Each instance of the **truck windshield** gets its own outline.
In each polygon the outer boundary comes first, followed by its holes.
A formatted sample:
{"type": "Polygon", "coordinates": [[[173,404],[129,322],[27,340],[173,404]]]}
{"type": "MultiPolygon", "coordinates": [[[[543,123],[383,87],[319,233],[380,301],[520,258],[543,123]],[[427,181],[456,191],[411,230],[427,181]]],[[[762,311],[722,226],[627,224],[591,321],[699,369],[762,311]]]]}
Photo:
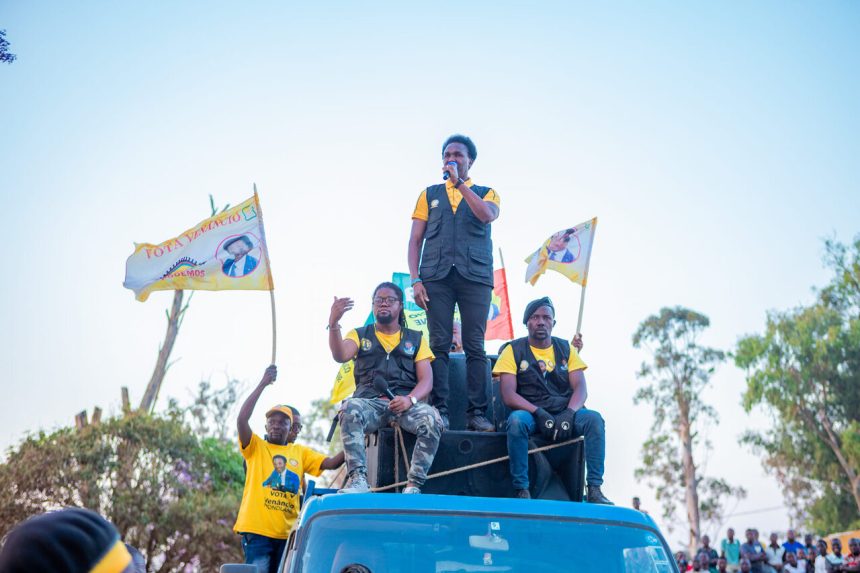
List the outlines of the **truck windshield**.
{"type": "Polygon", "coordinates": [[[660,537],[654,531],[628,526],[568,520],[560,518],[538,519],[528,516],[482,516],[446,513],[398,514],[368,514],[334,513],[318,515],[310,521],[292,558],[292,572],[341,573],[348,565],[361,564],[373,573],[519,572],[557,571],[616,573],[673,573],[677,571],[660,537]]]}

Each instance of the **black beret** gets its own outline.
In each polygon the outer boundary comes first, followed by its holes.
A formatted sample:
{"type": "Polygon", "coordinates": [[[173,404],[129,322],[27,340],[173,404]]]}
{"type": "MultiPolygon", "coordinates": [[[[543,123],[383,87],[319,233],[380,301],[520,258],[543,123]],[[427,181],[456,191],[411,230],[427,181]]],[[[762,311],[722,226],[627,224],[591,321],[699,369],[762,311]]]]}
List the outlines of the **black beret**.
{"type": "Polygon", "coordinates": [[[553,315],[555,315],[555,309],[553,303],[549,297],[542,297],[542,298],[532,301],[526,306],[525,313],[523,319],[523,324],[527,324],[529,317],[539,308],[543,306],[549,306],[553,311],[553,315]]]}
{"type": "MultiPolygon", "coordinates": [[[[89,573],[111,550],[118,551],[115,547],[121,536],[113,525],[95,512],[79,508],[68,508],[30,518],[16,526],[7,536],[5,544],[0,552],[0,570],[4,573],[89,573]]],[[[132,559],[123,545],[122,550],[125,554],[111,570],[116,573],[122,572],[132,559]]]]}

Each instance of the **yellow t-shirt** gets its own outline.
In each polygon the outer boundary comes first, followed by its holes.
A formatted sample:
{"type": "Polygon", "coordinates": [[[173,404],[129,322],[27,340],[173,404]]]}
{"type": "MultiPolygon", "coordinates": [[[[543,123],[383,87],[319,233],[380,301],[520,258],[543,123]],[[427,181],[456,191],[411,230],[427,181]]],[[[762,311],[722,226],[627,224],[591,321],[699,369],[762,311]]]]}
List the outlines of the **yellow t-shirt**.
{"type": "MultiPolygon", "coordinates": [[[[382,346],[386,353],[390,353],[401,342],[401,331],[391,334],[386,334],[376,330],[375,333],[377,339],[382,346]]],[[[434,360],[435,356],[429,347],[427,340],[427,336],[422,336],[418,350],[415,356],[415,362],[427,359],[434,360]]],[[[357,348],[361,346],[357,332],[354,328],[347,334],[346,339],[351,340],[356,344],[357,348]]]]}
{"type": "Polygon", "coordinates": [[[307,447],[295,444],[281,446],[267,442],[254,433],[246,449],[240,448],[247,465],[246,477],[241,505],[233,530],[237,533],[252,533],[276,539],[287,539],[296,519],[299,507],[299,498],[304,473],[318,476],[322,473],[321,465],[327,456],[307,447]]]}
{"type": "MultiPolygon", "coordinates": [[[[499,356],[493,370],[493,374],[517,374],[519,367],[515,362],[512,346],[508,344],[499,356]]],[[[546,367],[546,372],[551,372],[556,368],[554,349],[552,345],[544,349],[535,347],[530,345],[530,349],[538,361],[543,361],[546,367]]],[[[571,345],[568,366],[568,371],[584,370],[588,367],[580,358],[575,348],[571,345]]]]}
{"type": "MultiPolygon", "coordinates": [[[[425,190],[421,192],[412,215],[412,219],[417,219],[427,221],[429,217],[429,207],[425,190]]],[[[446,183],[447,195],[454,214],[463,198],[462,194],[449,179],[446,183]]],[[[482,200],[495,204],[498,207],[500,207],[500,198],[494,189],[490,189],[482,200]]],[[[471,179],[467,179],[465,183],[468,187],[472,186],[471,179]]]]}

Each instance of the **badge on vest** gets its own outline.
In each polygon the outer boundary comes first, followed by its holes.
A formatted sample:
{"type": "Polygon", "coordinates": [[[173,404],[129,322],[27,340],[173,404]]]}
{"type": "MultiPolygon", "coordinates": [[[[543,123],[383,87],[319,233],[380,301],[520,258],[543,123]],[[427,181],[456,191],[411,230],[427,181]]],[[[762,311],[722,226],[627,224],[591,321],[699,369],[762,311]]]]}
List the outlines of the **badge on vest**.
{"type": "Polygon", "coordinates": [[[406,354],[411,356],[415,353],[415,349],[414,344],[408,341],[406,341],[403,345],[403,350],[406,354]]]}
{"type": "Polygon", "coordinates": [[[434,208],[438,207],[439,203],[439,199],[435,199],[431,201],[430,206],[431,209],[434,208]]]}
{"type": "Polygon", "coordinates": [[[372,341],[366,338],[362,338],[361,341],[361,348],[366,351],[370,350],[372,346],[372,341]]]}
{"type": "Polygon", "coordinates": [[[519,366],[520,372],[524,372],[529,369],[529,364],[527,360],[522,360],[519,366]]]}
{"type": "Polygon", "coordinates": [[[568,366],[567,360],[562,360],[560,367],[561,370],[567,370],[568,366]]]}

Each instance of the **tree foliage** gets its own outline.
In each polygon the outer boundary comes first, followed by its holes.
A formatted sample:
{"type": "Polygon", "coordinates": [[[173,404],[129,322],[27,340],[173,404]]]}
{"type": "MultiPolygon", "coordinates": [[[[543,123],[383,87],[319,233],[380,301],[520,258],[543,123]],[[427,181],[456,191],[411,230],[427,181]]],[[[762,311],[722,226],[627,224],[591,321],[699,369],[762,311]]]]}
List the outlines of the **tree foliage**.
{"type": "Polygon", "coordinates": [[[716,525],[721,523],[727,499],[744,497],[746,492],[720,479],[701,475],[712,445],[700,436],[709,424],[719,423],[716,411],[702,399],[702,393],[708,385],[716,366],[724,360],[725,354],[721,351],[700,345],[698,341],[702,333],[709,325],[709,318],[699,313],[682,307],[662,308],[659,314],[650,316],[640,324],[633,336],[633,347],[647,349],[651,355],[650,362],[644,362],[637,376],[646,382],[634,395],[634,404],[647,403],[653,408],[654,417],[649,438],[643,443],[640,467],[635,470],[636,478],[643,479],[654,489],[665,519],[670,525],[677,520],[678,505],[686,506],[690,550],[696,548],[702,533],[702,521],[716,525]]]}
{"type": "Polygon", "coordinates": [[[4,63],[11,64],[17,57],[16,55],[9,52],[8,49],[10,44],[6,38],[6,30],[0,30],[0,63],[4,63]]]}
{"type": "Polygon", "coordinates": [[[147,559],[149,572],[168,572],[194,570],[217,570],[221,563],[241,560],[240,543],[231,529],[241,498],[244,480],[242,460],[234,441],[217,437],[228,409],[226,397],[235,389],[235,381],[224,391],[214,391],[203,382],[194,404],[185,410],[174,405],[164,415],[150,415],[144,412],[131,413],[77,430],[70,428],[30,436],[9,451],[0,469],[0,536],[4,536],[15,524],[30,516],[67,506],[86,507],[101,513],[118,527],[125,541],[140,549],[147,559]],[[191,428],[184,418],[189,418],[199,429],[204,418],[211,418],[212,425],[202,433],[191,428]],[[211,399],[212,394],[222,397],[221,401],[211,399]]]}
{"type": "Polygon", "coordinates": [[[813,529],[822,534],[860,526],[860,241],[858,237],[851,246],[827,240],[825,262],[833,273],[830,283],[819,291],[815,301],[809,306],[768,313],[764,334],[746,336],[739,341],[735,355],[735,364],[746,370],[747,386],[743,403],[748,412],[759,407],[773,420],[772,427],[768,431],[747,433],[742,441],[764,455],[764,467],[778,479],[788,500],[813,529]]]}

